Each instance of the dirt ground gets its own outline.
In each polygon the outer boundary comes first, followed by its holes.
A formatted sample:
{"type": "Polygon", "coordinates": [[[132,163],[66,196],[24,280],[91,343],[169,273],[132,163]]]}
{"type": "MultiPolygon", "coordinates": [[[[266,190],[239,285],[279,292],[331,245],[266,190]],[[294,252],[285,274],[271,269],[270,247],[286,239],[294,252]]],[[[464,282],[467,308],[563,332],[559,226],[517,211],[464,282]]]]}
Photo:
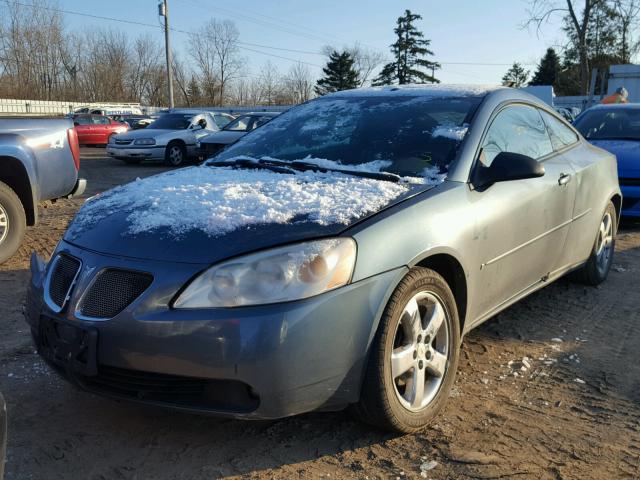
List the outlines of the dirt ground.
{"type": "MultiPolygon", "coordinates": [[[[613,269],[607,282],[598,288],[588,288],[562,279],[490,320],[465,338],[457,380],[446,410],[431,427],[418,434],[401,436],[385,434],[353,421],[347,413],[316,413],[273,422],[243,422],[190,415],[119,403],[75,390],[49,371],[34,352],[21,311],[28,275],[29,255],[32,250],[49,256],[82,199],[61,201],[42,209],[41,225],[31,229],[18,255],[0,267],[0,389],[7,397],[10,420],[6,479],[76,479],[107,480],[248,478],[459,479],[640,479],[640,224],[624,224],[618,237],[613,269]]],[[[163,170],[162,166],[129,166],[104,157],[104,149],[84,149],[82,175],[89,180],[89,194],[163,170]]]]}

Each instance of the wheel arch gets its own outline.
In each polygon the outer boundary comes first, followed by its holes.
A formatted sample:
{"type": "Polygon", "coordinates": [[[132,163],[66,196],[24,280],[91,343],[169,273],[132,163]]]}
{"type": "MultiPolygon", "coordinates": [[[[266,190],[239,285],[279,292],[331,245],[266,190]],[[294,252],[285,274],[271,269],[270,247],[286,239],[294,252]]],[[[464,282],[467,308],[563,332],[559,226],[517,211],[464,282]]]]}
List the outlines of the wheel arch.
{"type": "Polygon", "coordinates": [[[618,193],[617,193],[612,196],[610,200],[614,205],[616,212],[617,220],[618,220],[617,224],[619,224],[620,219],[621,215],[622,201],[622,196],[618,193]]]}
{"type": "Polygon", "coordinates": [[[32,192],[30,179],[26,169],[22,162],[16,158],[11,156],[0,156],[0,181],[8,185],[16,194],[20,200],[24,209],[27,221],[27,225],[32,226],[36,224],[36,216],[35,205],[32,192]]]}
{"type": "Polygon", "coordinates": [[[412,266],[428,268],[436,272],[443,277],[451,289],[455,299],[459,318],[461,335],[463,334],[466,319],[468,296],[468,289],[465,271],[461,263],[455,256],[450,253],[435,253],[422,258],[412,266]]]}

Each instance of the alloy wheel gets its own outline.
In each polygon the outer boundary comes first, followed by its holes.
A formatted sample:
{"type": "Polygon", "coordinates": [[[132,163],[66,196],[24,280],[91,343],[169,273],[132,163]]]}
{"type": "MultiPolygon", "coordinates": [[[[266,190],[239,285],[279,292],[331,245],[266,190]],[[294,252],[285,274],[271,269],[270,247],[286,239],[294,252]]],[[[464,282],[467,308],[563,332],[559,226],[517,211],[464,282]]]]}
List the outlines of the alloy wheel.
{"type": "Polygon", "coordinates": [[[429,405],[436,396],[443,382],[449,364],[450,334],[446,317],[447,313],[441,300],[435,295],[429,292],[419,292],[409,300],[403,311],[395,333],[393,348],[391,355],[391,373],[396,395],[403,407],[412,412],[420,411],[429,405]]]}
{"type": "Polygon", "coordinates": [[[170,148],[169,153],[169,159],[171,164],[175,166],[180,165],[183,161],[183,152],[180,146],[175,145],[170,148]]]}
{"type": "Polygon", "coordinates": [[[0,244],[5,240],[8,235],[9,231],[9,221],[8,214],[4,208],[0,203],[0,244]]]}
{"type": "Polygon", "coordinates": [[[602,219],[597,239],[596,254],[597,260],[596,262],[598,270],[602,273],[606,271],[612,255],[613,243],[613,221],[610,213],[608,211],[602,219]]]}

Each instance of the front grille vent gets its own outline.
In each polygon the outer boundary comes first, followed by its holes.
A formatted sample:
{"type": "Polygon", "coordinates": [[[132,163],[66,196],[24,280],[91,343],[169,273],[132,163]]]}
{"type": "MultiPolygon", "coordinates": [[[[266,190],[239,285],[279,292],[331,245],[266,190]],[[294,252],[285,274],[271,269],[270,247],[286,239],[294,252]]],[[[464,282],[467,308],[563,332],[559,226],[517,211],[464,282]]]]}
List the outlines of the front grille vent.
{"type": "Polygon", "coordinates": [[[153,278],[150,274],[119,269],[108,269],[101,272],[90,286],[82,302],[80,312],[84,317],[97,318],[112,318],[121,312],[144,292],[152,282],[153,278]]]}
{"type": "Polygon", "coordinates": [[[640,186],[640,178],[619,178],[619,184],[622,186],[640,186]]]}
{"type": "Polygon", "coordinates": [[[56,258],[53,265],[49,283],[48,292],[50,298],[54,305],[60,310],[64,307],[73,286],[74,281],[80,268],[80,261],[70,256],[63,254],[59,254],[56,258]]]}
{"type": "Polygon", "coordinates": [[[128,145],[132,143],[132,140],[128,139],[127,140],[123,139],[116,139],[115,142],[115,144],[120,145],[128,145]]]}

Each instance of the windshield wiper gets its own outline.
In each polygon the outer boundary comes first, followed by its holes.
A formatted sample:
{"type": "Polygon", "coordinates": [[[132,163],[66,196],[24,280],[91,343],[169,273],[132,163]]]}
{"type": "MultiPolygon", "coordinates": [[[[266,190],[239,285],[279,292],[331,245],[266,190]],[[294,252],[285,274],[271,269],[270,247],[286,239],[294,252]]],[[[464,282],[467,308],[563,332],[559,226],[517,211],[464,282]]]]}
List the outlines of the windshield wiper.
{"type": "Polygon", "coordinates": [[[283,166],[264,164],[259,162],[255,159],[249,158],[240,158],[240,159],[225,161],[213,161],[205,163],[206,166],[239,168],[256,169],[263,169],[278,173],[282,173],[291,174],[295,173],[294,169],[283,166]]]}
{"type": "Polygon", "coordinates": [[[400,182],[400,176],[389,172],[374,172],[360,171],[321,166],[312,162],[298,161],[292,161],[290,162],[272,159],[261,159],[257,162],[262,165],[268,165],[276,167],[287,167],[299,171],[314,171],[323,173],[330,172],[335,172],[360,177],[386,181],[390,181],[396,183],[400,182]]]}

